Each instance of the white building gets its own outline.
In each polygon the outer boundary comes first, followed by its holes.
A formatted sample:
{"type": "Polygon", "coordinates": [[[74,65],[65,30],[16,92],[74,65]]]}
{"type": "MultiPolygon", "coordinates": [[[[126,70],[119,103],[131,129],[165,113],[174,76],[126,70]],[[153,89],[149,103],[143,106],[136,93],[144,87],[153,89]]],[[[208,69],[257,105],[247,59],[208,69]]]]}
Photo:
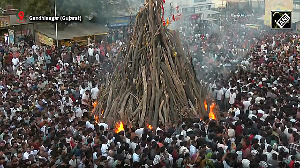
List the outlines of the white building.
{"type": "Polygon", "coordinates": [[[176,10],[176,7],[179,7],[179,13],[181,13],[183,17],[190,16],[188,15],[194,16],[198,15],[200,20],[214,20],[215,15],[216,15],[220,12],[212,10],[212,8],[215,8],[215,4],[211,1],[213,0],[166,0],[166,5],[167,9],[171,7],[167,7],[170,6],[174,9],[172,10],[176,10]]]}

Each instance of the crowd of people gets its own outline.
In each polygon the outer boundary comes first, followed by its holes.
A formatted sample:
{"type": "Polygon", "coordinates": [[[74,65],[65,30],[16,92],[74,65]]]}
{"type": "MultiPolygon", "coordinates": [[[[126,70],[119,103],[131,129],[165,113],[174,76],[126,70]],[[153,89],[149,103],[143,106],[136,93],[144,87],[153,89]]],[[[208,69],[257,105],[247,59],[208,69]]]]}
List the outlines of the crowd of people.
{"type": "Polygon", "coordinates": [[[123,132],[115,133],[113,121],[105,123],[101,120],[96,125],[91,114],[92,104],[96,99],[107,77],[113,69],[112,59],[119,51],[123,41],[113,41],[109,44],[102,43],[87,47],[72,46],[59,48],[25,44],[11,45],[1,44],[0,49],[1,66],[0,79],[0,168],[47,167],[113,168],[122,167],[146,168],[150,167],[159,168],[165,167],[186,168],[232,168],[295,168],[300,167],[300,157],[299,134],[300,129],[299,92],[299,73],[300,35],[292,32],[281,32],[253,31],[249,34],[248,29],[237,26],[248,16],[230,16],[228,23],[240,30],[239,34],[235,36],[236,29],[230,29],[223,25],[225,35],[221,37],[214,34],[200,35],[192,35],[191,43],[200,44],[201,48],[194,45],[193,51],[199,60],[195,61],[196,65],[208,70],[203,77],[206,81],[211,83],[211,97],[215,99],[221,110],[221,118],[216,121],[206,117],[202,120],[185,120],[166,127],[161,125],[157,128],[139,128],[135,126],[126,126],[123,132]],[[237,68],[228,68],[226,73],[217,73],[216,66],[235,63],[237,68]],[[247,55],[240,54],[238,50],[246,51],[247,55]]]}

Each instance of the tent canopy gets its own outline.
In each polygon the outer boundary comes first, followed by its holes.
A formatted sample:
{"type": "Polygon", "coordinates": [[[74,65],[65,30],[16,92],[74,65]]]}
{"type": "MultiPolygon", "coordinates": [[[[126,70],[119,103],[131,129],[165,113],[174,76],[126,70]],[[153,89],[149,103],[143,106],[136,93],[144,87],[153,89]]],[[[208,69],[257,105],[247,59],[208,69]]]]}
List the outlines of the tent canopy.
{"type": "MultiPolygon", "coordinates": [[[[60,40],[68,39],[72,39],[76,37],[82,37],[84,36],[106,34],[108,33],[109,29],[103,25],[87,23],[72,23],[74,24],[70,25],[63,30],[57,31],[57,39],[60,40]]],[[[54,26],[51,24],[40,24],[42,25],[38,25],[37,31],[51,38],[56,39],[55,30],[54,26]]]]}

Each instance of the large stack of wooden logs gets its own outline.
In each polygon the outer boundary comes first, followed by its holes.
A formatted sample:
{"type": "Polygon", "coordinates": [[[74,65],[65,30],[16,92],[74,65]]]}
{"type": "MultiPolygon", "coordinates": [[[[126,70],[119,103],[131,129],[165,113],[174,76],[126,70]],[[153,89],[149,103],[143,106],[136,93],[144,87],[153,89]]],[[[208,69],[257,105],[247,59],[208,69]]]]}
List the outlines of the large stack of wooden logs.
{"type": "Polygon", "coordinates": [[[134,124],[142,126],[150,123],[154,128],[160,124],[165,125],[179,121],[183,118],[195,117],[200,118],[208,116],[208,112],[205,110],[203,102],[207,93],[207,87],[201,84],[196,78],[195,72],[188,52],[184,50],[177,32],[169,30],[163,23],[161,16],[163,0],[147,0],[144,6],[137,15],[131,39],[121,54],[123,61],[118,66],[111,77],[107,86],[103,88],[98,98],[97,106],[95,110],[96,115],[105,120],[112,118],[116,121],[121,121],[125,124],[134,124]]]}

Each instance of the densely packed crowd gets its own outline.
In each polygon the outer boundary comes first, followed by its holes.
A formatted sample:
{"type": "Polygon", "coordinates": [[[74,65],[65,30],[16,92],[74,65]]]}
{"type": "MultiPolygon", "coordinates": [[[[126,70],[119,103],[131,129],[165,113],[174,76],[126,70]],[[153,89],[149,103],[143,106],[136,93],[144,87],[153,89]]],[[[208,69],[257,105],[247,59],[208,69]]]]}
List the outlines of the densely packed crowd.
{"type": "MultiPolygon", "coordinates": [[[[1,95],[0,100],[0,168],[35,167],[110,167],[153,167],[202,168],[206,167],[225,168],[237,167],[246,168],[271,168],[284,167],[293,168],[300,167],[299,131],[300,127],[299,94],[299,73],[300,35],[295,33],[281,32],[274,33],[260,32],[262,39],[254,35],[250,35],[253,46],[246,57],[240,56],[240,61],[236,61],[239,68],[231,73],[232,68],[228,70],[228,79],[222,76],[210,77],[212,95],[222,110],[221,117],[218,122],[205,118],[201,121],[186,120],[167,127],[161,126],[153,130],[131,126],[125,127],[125,131],[115,133],[112,118],[111,122],[95,124],[91,112],[92,104],[95,100],[108,74],[112,68],[109,60],[120,50],[121,40],[109,45],[102,43],[93,47],[80,48],[75,45],[58,49],[34,45],[30,46],[25,43],[19,45],[9,46],[2,44],[0,48],[1,67],[0,82],[1,95]]],[[[220,46],[221,39],[212,39],[210,35],[200,36],[194,43],[201,42],[202,62],[209,62],[208,49],[216,56],[213,62],[218,63],[232,64],[233,60],[239,56],[234,49],[244,48],[232,46],[243,41],[248,34],[244,34],[242,28],[239,36],[234,37],[229,28],[224,36],[227,41],[220,46]],[[236,39],[236,42],[228,42],[236,39]]],[[[205,76],[209,76],[212,72],[208,72],[205,76]]]]}

